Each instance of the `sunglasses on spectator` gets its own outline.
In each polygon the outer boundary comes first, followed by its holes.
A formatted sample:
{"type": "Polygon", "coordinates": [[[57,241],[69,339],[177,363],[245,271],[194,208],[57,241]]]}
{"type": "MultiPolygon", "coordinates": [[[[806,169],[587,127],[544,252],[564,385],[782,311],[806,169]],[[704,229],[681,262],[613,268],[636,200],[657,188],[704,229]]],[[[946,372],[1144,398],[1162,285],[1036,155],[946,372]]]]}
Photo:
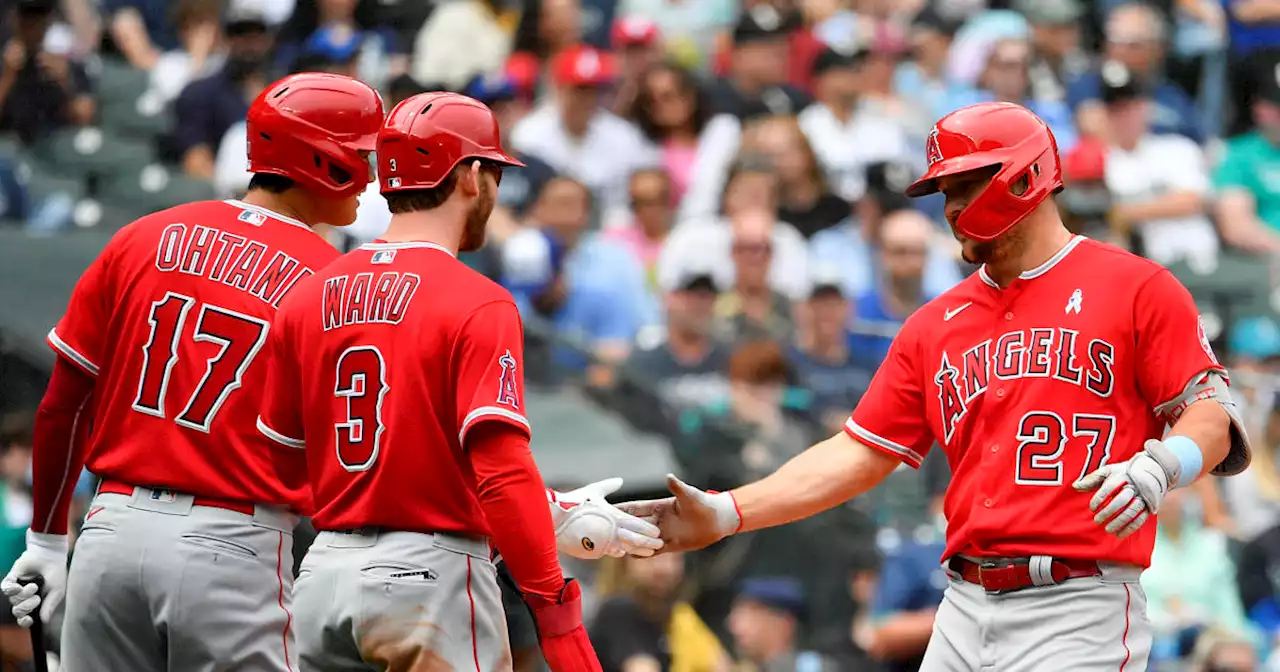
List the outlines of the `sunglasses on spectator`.
{"type": "Polygon", "coordinates": [[[906,256],[921,257],[927,255],[927,248],[923,246],[887,246],[883,248],[884,254],[890,256],[906,256]]]}
{"type": "Polygon", "coordinates": [[[670,195],[663,193],[650,196],[633,196],[631,200],[632,209],[637,209],[647,207],[666,207],[670,205],[670,195]]]}

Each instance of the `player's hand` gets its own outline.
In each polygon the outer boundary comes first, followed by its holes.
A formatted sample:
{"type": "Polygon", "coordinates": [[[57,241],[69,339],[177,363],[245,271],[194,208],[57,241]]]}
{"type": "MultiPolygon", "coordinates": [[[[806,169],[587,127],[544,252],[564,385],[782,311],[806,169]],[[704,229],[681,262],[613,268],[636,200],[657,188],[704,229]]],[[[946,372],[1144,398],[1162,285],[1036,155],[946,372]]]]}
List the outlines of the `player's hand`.
{"type": "Polygon", "coordinates": [[[607,502],[607,496],[620,488],[624,482],[622,478],[610,478],[564,493],[548,490],[551,510],[559,551],[581,559],[597,559],[604,556],[621,557],[628,554],[641,557],[651,556],[663,546],[657,526],[620,510],[607,502]]]}
{"type": "Polygon", "coordinates": [[[526,596],[534,620],[543,656],[551,672],[600,672],[602,668],[590,641],[582,621],[581,589],[576,581],[568,579],[557,600],[552,600],[537,596],[526,596]]]}
{"type": "Polygon", "coordinates": [[[732,495],[726,492],[714,493],[701,490],[685,483],[670,473],[667,477],[668,488],[675,495],[670,498],[619,503],[618,508],[640,518],[655,521],[660,530],[664,544],[662,552],[671,552],[695,550],[706,547],[738,531],[741,527],[741,518],[732,495]]]}
{"type": "Polygon", "coordinates": [[[1140,529],[1159,508],[1169,490],[1169,484],[1175,480],[1166,464],[1176,464],[1176,458],[1166,455],[1168,451],[1159,440],[1148,440],[1142,451],[1129,460],[1117,464],[1105,465],[1075,482],[1072,486],[1079,491],[1097,490],[1090,502],[1090,508],[1095,514],[1095,522],[1103,526],[1107,532],[1123,538],[1140,529]]]}
{"type": "Polygon", "coordinates": [[[32,614],[39,608],[42,621],[49,622],[65,594],[67,581],[68,538],[64,535],[36,533],[28,530],[26,534],[27,548],[0,583],[0,590],[9,598],[13,613],[21,627],[30,627],[33,622],[32,614]],[[21,584],[22,580],[35,575],[43,577],[43,594],[37,594],[37,586],[32,583],[21,584]]]}

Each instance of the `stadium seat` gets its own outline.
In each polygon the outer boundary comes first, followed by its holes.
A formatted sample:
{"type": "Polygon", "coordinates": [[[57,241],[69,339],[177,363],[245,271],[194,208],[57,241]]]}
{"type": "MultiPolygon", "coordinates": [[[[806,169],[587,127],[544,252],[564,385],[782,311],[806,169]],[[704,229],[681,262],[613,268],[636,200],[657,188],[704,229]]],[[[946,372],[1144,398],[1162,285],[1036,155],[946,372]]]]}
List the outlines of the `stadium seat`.
{"type": "Polygon", "coordinates": [[[159,164],[151,164],[140,169],[122,170],[102,178],[99,182],[98,196],[105,206],[111,206],[135,213],[135,217],[189,202],[217,198],[211,182],[188,177],[175,168],[166,167],[159,164]]]}
{"type": "Polygon", "coordinates": [[[25,184],[33,199],[37,202],[59,193],[64,193],[77,200],[83,198],[86,194],[86,184],[84,180],[78,177],[56,172],[37,162],[25,161],[21,163],[20,173],[25,179],[25,184]]]}
{"type": "Polygon", "coordinates": [[[60,174],[86,176],[92,173],[103,177],[139,169],[155,159],[153,143],[122,138],[96,127],[62,129],[30,145],[30,157],[60,174]]]}

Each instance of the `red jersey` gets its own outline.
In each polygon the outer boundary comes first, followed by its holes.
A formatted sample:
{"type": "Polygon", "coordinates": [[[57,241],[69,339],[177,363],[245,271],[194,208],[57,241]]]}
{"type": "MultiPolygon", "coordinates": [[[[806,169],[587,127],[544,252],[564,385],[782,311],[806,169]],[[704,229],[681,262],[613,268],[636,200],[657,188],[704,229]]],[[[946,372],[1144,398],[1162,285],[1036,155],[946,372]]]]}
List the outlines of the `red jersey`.
{"type": "Polygon", "coordinates": [[[298,288],[282,306],[269,343],[271,368],[258,429],[279,443],[306,451],[306,472],[295,477],[310,480],[315,506],[313,523],[317,530],[340,530],[372,526],[415,532],[490,536],[478,497],[476,475],[463,448],[468,431],[485,420],[511,424],[528,436],[523,395],[522,324],[509,292],[463,264],[441,246],[423,242],[370,243],[340,258],[298,288]]]}
{"type": "MultiPolygon", "coordinates": [[[[304,492],[288,489],[275,474],[269,455],[272,445],[254,430],[266,368],[260,356],[280,301],[302,280],[340,255],[337,250],[303,223],[238,201],[207,201],[180,206],[143,217],[119,231],[80,279],[64,316],[47,338],[59,353],[95,377],[91,428],[86,464],[91,471],[103,478],[226,500],[296,506],[304,492]]],[[[59,474],[64,480],[78,477],[79,464],[72,467],[59,474]]]]}
{"type": "Polygon", "coordinates": [[[1226,373],[1215,359],[1189,293],[1164,267],[1114,247],[1077,236],[1045,265],[1020,275],[1008,288],[1000,289],[982,269],[916,312],[907,321],[845,428],[857,440],[917,467],[934,442],[945,449],[953,475],[945,500],[947,539],[945,555],[1021,557],[1039,555],[1149,565],[1156,528],[1154,521],[1126,539],[1117,538],[1095,523],[1088,504],[1093,492],[1076,492],[1070,484],[1101,465],[1127,460],[1141,450],[1146,440],[1162,438],[1167,425],[1162,406],[1178,398],[1191,381],[1210,369],[1226,373]]]}

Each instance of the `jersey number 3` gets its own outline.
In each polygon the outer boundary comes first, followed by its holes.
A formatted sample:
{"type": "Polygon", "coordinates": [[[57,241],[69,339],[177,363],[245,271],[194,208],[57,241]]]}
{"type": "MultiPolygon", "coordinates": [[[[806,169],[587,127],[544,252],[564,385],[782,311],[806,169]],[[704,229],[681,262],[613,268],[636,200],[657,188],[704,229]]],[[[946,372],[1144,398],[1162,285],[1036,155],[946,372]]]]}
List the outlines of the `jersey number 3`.
{"type": "Polygon", "coordinates": [[[1063,484],[1063,458],[1067,444],[1071,438],[1084,439],[1088,451],[1080,478],[1107,463],[1110,456],[1116,421],[1113,416],[1093,414],[1073,414],[1069,427],[1067,420],[1056,413],[1047,411],[1034,411],[1023,415],[1019,425],[1015,482],[1021,485],[1046,486],[1063,484]]]}
{"type": "MultiPolygon", "coordinates": [[[[232,392],[241,386],[243,377],[266,339],[269,326],[266,321],[210,304],[203,304],[198,311],[193,338],[195,342],[215,343],[219,348],[215,355],[208,359],[203,376],[190,393],[187,401],[174,420],[177,425],[208,433],[217,413],[232,392]]],[[[185,323],[197,301],[193,298],[169,291],[161,300],[153,302],[148,319],[151,328],[149,338],[143,349],[143,366],[132,408],[138,412],[166,419],[166,399],[172,372],[179,359],[178,354],[185,323]]]]}
{"type": "Polygon", "coordinates": [[[368,471],[376,462],[384,429],[382,414],[383,399],[388,391],[385,361],[379,349],[374,346],[355,346],[344,351],[337,360],[334,395],[345,402],[345,410],[338,413],[337,417],[346,417],[345,421],[336,424],[336,451],[340,463],[349,472],[368,471]]]}

